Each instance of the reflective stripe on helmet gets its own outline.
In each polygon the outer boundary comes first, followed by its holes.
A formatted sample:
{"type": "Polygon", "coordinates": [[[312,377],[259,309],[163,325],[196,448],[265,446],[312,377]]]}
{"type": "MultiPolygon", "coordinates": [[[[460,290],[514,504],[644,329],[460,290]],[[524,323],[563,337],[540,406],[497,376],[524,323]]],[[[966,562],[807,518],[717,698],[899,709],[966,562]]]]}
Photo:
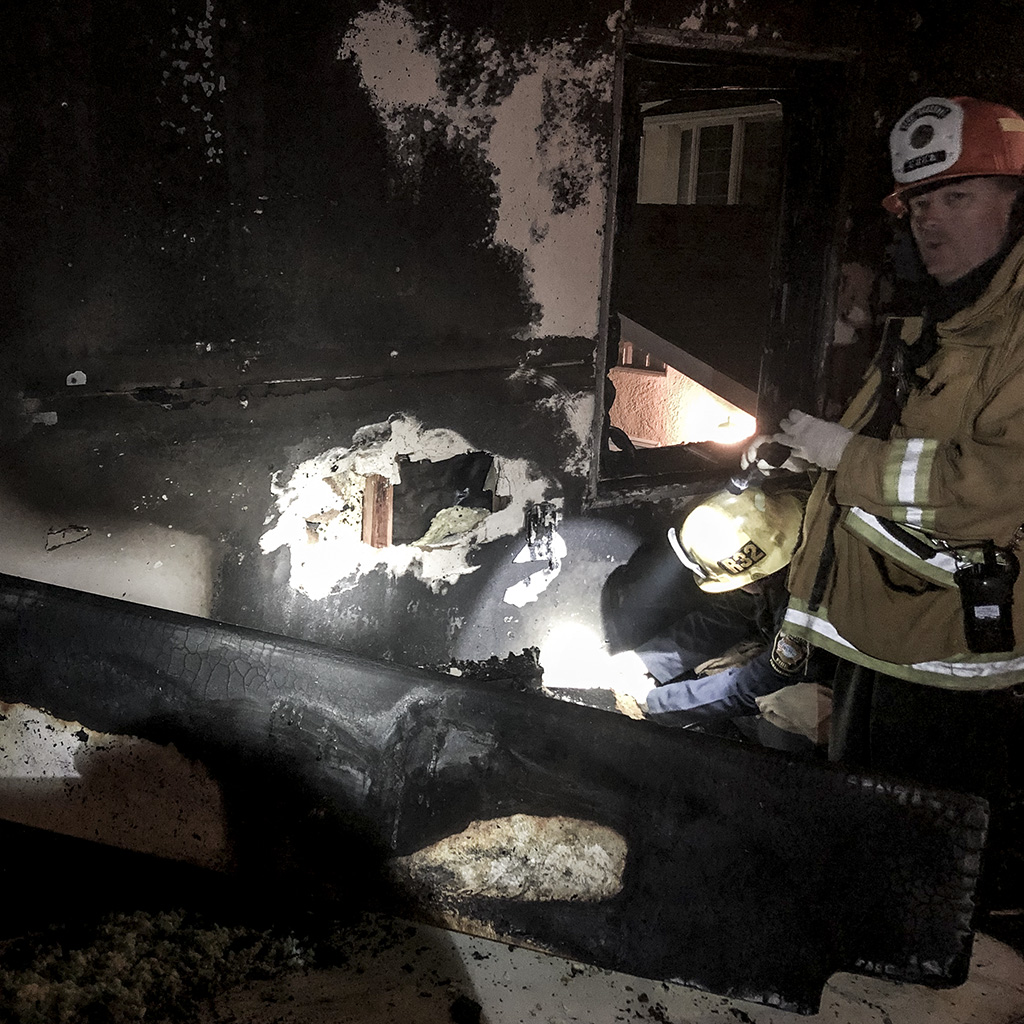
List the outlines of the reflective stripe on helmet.
{"type": "Polygon", "coordinates": [[[676,529],[670,528],[667,535],[670,546],[682,564],[700,578],[708,578],[704,570],[700,565],[687,555],[679,542],[676,529]]]}

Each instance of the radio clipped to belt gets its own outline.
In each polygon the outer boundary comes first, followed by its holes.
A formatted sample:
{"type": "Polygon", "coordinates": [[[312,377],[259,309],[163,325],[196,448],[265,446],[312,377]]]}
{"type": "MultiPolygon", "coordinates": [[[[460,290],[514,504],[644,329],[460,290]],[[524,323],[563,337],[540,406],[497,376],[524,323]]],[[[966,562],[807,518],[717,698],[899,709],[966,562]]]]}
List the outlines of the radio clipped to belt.
{"type": "Polygon", "coordinates": [[[957,558],[958,567],[954,574],[954,580],[959,590],[963,612],[965,635],[969,650],[975,653],[992,653],[1013,651],[1015,643],[1012,616],[1013,588],[1020,571],[1019,561],[1012,548],[999,548],[990,540],[982,545],[983,559],[977,562],[969,561],[962,564],[959,554],[957,558]]]}

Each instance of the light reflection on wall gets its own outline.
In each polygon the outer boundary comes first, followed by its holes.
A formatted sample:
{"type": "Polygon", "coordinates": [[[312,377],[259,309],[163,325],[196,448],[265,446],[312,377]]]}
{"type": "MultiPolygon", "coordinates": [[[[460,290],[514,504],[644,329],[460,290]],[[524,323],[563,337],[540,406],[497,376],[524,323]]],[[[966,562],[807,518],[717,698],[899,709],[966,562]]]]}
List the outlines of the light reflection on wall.
{"type": "Polygon", "coordinates": [[[757,426],[755,418],[670,366],[666,366],[664,372],[654,372],[627,367],[613,367],[608,375],[616,390],[616,398],[610,413],[612,424],[624,430],[638,445],[656,447],[708,441],[726,444],[735,444],[755,434],[757,426]]]}
{"type": "Polygon", "coordinates": [[[560,622],[555,625],[540,646],[539,660],[543,670],[543,684],[548,689],[603,689],[639,698],[646,694],[653,684],[646,675],[646,667],[634,652],[627,650],[611,656],[605,642],[594,628],[575,622],[560,622]]]}

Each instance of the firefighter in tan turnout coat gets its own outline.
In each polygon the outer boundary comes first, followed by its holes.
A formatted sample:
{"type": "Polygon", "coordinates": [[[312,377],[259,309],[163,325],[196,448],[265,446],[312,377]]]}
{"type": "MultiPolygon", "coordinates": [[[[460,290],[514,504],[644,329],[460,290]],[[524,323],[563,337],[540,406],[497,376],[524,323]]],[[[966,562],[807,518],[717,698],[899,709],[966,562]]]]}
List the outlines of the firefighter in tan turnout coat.
{"type": "Polygon", "coordinates": [[[982,893],[986,906],[1020,902],[1024,867],[1021,803],[1024,699],[1015,688],[1024,681],[1024,583],[1018,562],[1024,507],[1024,176],[1024,119],[1008,107],[973,99],[932,97],[918,103],[898,121],[889,138],[896,187],[883,203],[890,212],[907,216],[918,254],[931,283],[920,318],[888,322],[878,357],[840,424],[792,410],[774,438],[822,470],[808,506],[803,539],[791,567],[785,629],[839,656],[829,753],[835,761],[986,796],[992,804],[992,837],[982,893]]]}

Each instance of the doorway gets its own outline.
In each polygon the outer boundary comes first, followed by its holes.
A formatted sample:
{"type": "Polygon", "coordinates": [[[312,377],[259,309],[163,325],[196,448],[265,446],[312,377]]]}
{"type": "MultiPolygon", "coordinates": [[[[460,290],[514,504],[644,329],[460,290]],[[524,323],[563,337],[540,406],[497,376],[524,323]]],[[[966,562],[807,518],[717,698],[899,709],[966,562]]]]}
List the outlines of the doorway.
{"type": "Polygon", "coordinates": [[[807,398],[815,385],[834,275],[841,169],[839,140],[843,124],[844,67],[838,62],[637,45],[624,50],[620,94],[618,180],[605,365],[601,382],[606,413],[599,474],[604,485],[698,481],[734,465],[743,442],[761,429],[773,429],[778,405],[807,398]]]}

